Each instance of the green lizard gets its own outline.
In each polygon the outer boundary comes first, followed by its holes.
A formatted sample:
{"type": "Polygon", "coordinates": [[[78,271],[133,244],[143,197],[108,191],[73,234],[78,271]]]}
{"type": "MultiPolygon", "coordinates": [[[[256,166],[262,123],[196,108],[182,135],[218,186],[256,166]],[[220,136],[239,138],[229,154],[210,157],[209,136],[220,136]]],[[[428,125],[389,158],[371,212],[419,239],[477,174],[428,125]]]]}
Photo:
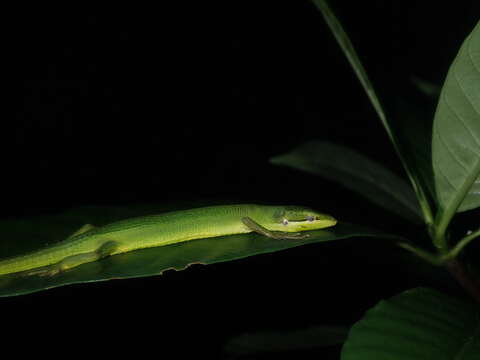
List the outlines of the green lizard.
{"type": "Polygon", "coordinates": [[[172,212],[123,220],[99,227],[85,225],[65,240],[40,250],[0,261],[0,275],[19,273],[23,275],[32,275],[51,276],[82,264],[95,261],[105,257],[144,248],[162,246],[195,239],[254,232],[276,239],[300,239],[309,236],[299,232],[329,227],[336,224],[336,220],[329,215],[323,214],[304,207],[290,206],[273,206],[244,204],[240,205],[212,206],[172,212]]]}

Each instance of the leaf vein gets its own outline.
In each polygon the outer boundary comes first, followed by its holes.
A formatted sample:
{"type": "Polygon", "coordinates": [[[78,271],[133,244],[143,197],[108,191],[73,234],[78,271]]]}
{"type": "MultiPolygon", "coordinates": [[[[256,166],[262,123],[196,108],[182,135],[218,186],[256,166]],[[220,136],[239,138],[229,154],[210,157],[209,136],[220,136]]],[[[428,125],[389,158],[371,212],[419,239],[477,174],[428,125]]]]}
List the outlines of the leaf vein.
{"type": "MultiPolygon", "coordinates": [[[[447,92],[445,92],[444,99],[447,106],[460,121],[459,121],[466,130],[467,132],[472,138],[476,144],[480,147],[480,140],[474,135],[474,131],[472,131],[466,122],[466,120],[456,112],[453,106],[449,102],[447,96],[447,92]]],[[[471,99],[467,95],[467,93],[462,85],[462,84],[457,75],[456,71],[454,71],[453,76],[454,80],[458,85],[465,98],[472,108],[476,114],[480,117],[480,114],[475,107],[471,99]]],[[[480,154],[475,153],[475,154],[480,156],[480,154]]]]}
{"type": "Polygon", "coordinates": [[[446,180],[447,184],[451,186],[454,190],[455,190],[459,189],[453,184],[449,178],[444,172],[441,166],[438,166],[439,174],[446,180]]]}
{"type": "Polygon", "coordinates": [[[456,154],[452,149],[450,144],[444,139],[441,132],[437,131],[437,135],[440,141],[444,146],[447,151],[458,164],[467,172],[469,171],[468,167],[460,160],[456,154]]]}
{"type": "Polygon", "coordinates": [[[471,34],[468,38],[468,42],[467,51],[468,57],[476,71],[479,73],[480,73],[480,65],[476,63],[473,56],[472,55],[471,47],[472,43],[471,39],[473,34],[471,34]]]}

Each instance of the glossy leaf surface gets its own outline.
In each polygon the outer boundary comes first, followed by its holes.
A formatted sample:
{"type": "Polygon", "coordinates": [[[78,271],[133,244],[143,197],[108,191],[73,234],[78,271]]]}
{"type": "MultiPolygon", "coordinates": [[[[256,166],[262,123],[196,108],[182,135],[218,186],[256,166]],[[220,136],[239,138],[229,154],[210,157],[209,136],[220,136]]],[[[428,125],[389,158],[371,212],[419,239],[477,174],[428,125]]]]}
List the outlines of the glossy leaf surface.
{"type": "MultiPolygon", "coordinates": [[[[353,225],[341,223],[332,228],[310,232],[310,238],[299,240],[277,240],[254,234],[246,234],[194,240],[167,246],[139,250],[113,256],[94,262],[84,264],[63,273],[49,277],[9,275],[0,276],[0,296],[10,296],[24,294],[68,284],[157,275],[169,269],[182,270],[193,264],[209,264],[243,258],[259,254],[268,253],[304,245],[356,236],[372,236],[381,237],[386,235],[376,231],[353,225]]],[[[154,208],[130,208],[85,208],[68,212],[62,215],[48,216],[33,219],[7,220],[0,222],[0,232],[2,239],[1,254],[5,257],[37,249],[64,239],[68,234],[72,233],[85,223],[100,225],[113,221],[129,217],[155,213],[154,208]]]]}
{"type": "Polygon", "coordinates": [[[285,154],[272,158],[271,163],[286,166],[314,174],[339,183],[378,205],[413,222],[422,222],[421,211],[413,190],[406,182],[388,169],[358,152],[343,146],[324,141],[311,141],[300,146],[285,154]]]}
{"type": "Polygon", "coordinates": [[[356,323],[351,330],[342,351],[341,360],[366,360],[377,359],[400,360],[421,360],[425,359],[448,360],[477,360],[480,353],[480,309],[472,303],[462,301],[428,288],[418,288],[407,291],[388,300],[382,301],[367,312],[363,319],[356,323]]]}
{"type": "Polygon", "coordinates": [[[442,89],[434,120],[432,148],[433,166],[437,195],[442,209],[450,216],[452,212],[470,210],[480,206],[480,68],[480,22],[464,42],[457,56],[451,66],[442,89]]]}

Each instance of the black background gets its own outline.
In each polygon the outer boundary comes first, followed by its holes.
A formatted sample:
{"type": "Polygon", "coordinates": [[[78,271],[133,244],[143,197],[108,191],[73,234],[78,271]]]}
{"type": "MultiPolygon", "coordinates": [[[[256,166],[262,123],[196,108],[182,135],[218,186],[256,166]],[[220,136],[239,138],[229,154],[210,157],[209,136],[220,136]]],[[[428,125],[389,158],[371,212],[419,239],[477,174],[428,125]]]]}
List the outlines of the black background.
{"type": "MultiPolygon", "coordinates": [[[[412,227],[340,186],[309,175],[270,165],[268,159],[310,139],[325,139],[360,150],[403,176],[402,168],[370,103],[319,13],[308,0],[283,1],[200,2],[163,2],[152,5],[118,5],[107,8],[44,8],[12,11],[7,17],[3,51],[6,94],[2,110],[2,214],[3,218],[53,213],[81,205],[118,205],[204,201],[295,203],[323,209],[346,221],[372,225],[382,229],[424,236],[423,229],[412,227]]],[[[382,299],[416,285],[429,285],[387,259],[397,251],[379,240],[351,239],[211,266],[195,266],[183,272],[167,272],[165,276],[72,286],[0,301],[4,327],[12,337],[43,344],[46,351],[59,342],[68,346],[70,352],[106,351],[135,350],[140,355],[165,357],[168,350],[220,358],[221,344],[230,336],[247,331],[294,328],[318,324],[350,324],[359,319],[364,311],[382,299]]],[[[387,108],[396,95],[424,105],[432,116],[434,108],[409,82],[412,74],[440,84],[460,44],[476,22],[479,6],[469,1],[452,4],[396,1],[336,2],[334,8],[346,28],[387,108]]],[[[338,349],[329,349],[323,354],[338,355],[338,349]]]]}

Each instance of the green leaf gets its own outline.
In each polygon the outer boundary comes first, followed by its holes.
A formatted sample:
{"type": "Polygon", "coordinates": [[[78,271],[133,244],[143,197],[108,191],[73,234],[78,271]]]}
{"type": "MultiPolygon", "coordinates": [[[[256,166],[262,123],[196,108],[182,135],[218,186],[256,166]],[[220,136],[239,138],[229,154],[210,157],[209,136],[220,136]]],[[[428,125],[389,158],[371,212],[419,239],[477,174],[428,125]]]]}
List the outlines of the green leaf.
{"type": "Polygon", "coordinates": [[[345,31],[344,31],[343,27],[329,6],[326,0],[312,0],[316,7],[320,10],[337,41],[348,60],[374,108],[389,134],[390,130],[388,123],[386,121],[386,117],[380,101],[368,76],[356,52],[354,47],[345,31]]]}
{"type": "Polygon", "coordinates": [[[300,146],[285,154],[272,158],[271,163],[287,166],[323,177],[340,183],[349,189],[359,194],[368,200],[409,220],[418,223],[422,222],[422,217],[418,202],[412,189],[408,184],[388,169],[359,153],[346,147],[323,141],[311,141],[300,146]]]}
{"type": "Polygon", "coordinates": [[[432,146],[433,168],[437,195],[442,211],[439,221],[448,222],[456,211],[464,211],[480,207],[480,63],[480,23],[478,23],[472,32],[466,39],[450,68],[442,89],[434,120],[432,146]]]}
{"type": "MultiPolygon", "coordinates": [[[[255,255],[283,250],[303,245],[357,236],[390,237],[380,232],[362,227],[339,222],[335,227],[310,232],[310,238],[299,240],[275,240],[255,234],[246,234],[194,240],[167,246],[138,250],[109,257],[100,261],[84,264],[73,269],[51,277],[8,275],[0,276],[0,296],[20,295],[68,284],[157,275],[169,269],[182,270],[193,264],[210,264],[238,259],[255,255]]],[[[0,244],[3,250],[1,254],[5,257],[20,254],[26,251],[31,251],[62,240],[86,223],[98,225],[129,217],[155,213],[154,207],[127,208],[86,208],[70,211],[62,215],[46,216],[29,220],[6,220],[0,222],[0,235],[3,240],[0,244]]]]}
{"type": "Polygon", "coordinates": [[[241,356],[269,352],[278,352],[316,348],[332,346],[342,344],[345,340],[348,333],[348,328],[343,326],[313,326],[308,328],[302,329],[278,331],[267,331],[242,334],[232,338],[227,342],[224,348],[226,352],[237,356],[241,356]]]}
{"type": "MultiPolygon", "coordinates": [[[[419,164],[416,158],[416,152],[409,148],[409,143],[407,135],[408,131],[399,131],[398,128],[403,126],[401,121],[392,121],[391,116],[387,117],[379,99],[369,78],[357,54],[353,45],[338,19],[330,8],[326,0],[312,0],[315,6],[320,10],[328,25],[362,85],[369,99],[377,113],[404,167],[410,179],[419,200],[425,222],[429,225],[433,223],[432,200],[427,187],[430,180],[422,177],[428,176],[429,172],[418,168],[419,164]]],[[[416,137],[421,143],[430,142],[429,138],[420,139],[417,135],[416,137]]]]}
{"type": "Polygon", "coordinates": [[[445,360],[473,360],[479,358],[480,350],[480,311],[478,307],[471,303],[464,302],[431,289],[423,288],[418,288],[404,292],[386,301],[382,301],[367,312],[363,319],[354,325],[342,350],[341,360],[369,360],[373,359],[392,360],[422,360],[426,359],[445,360]]]}

